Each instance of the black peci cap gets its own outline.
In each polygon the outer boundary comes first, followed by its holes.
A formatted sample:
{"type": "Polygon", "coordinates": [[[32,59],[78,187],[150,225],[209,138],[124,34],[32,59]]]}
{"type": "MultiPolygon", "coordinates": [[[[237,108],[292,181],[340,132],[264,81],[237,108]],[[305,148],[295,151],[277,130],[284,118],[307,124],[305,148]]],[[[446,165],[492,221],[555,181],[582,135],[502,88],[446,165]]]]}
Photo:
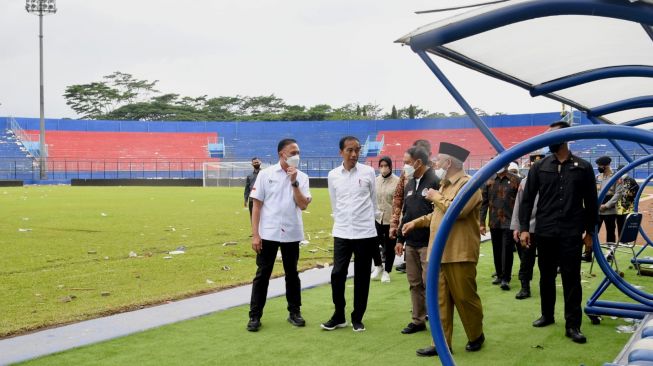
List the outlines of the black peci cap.
{"type": "Polygon", "coordinates": [[[612,160],[611,159],[609,156],[602,156],[598,158],[595,161],[596,164],[601,166],[605,166],[610,164],[612,160]]]}
{"type": "Polygon", "coordinates": [[[441,142],[439,148],[439,153],[448,155],[453,157],[463,162],[466,160],[470,153],[469,151],[457,145],[445,142],[441,142]]]}

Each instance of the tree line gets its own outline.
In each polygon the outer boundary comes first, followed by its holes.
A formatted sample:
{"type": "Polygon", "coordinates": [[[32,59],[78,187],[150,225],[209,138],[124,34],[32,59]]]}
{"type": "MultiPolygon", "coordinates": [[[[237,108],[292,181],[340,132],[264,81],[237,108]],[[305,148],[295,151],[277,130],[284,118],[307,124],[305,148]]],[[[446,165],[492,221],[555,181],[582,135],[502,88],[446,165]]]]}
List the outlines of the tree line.
{"type": "MultiPolygon", "coordinates": [[[[326,104],[308,106],[288,104],[282,99],[274,95],[252,96],[226,96],[210,97],[206,95],[196,97],[182,96],[176,93],[163,93],[156,89],[157,81],[139,80],[130,74],[117,71],[104,77],[99,81],[83,84],[71,85],[65,88],[64,96],[67,105],[79,115],[81,119],[104,120],[177,121],[306,121],[404,119],[455,117],[461,115],[456,112],[432,112],[414,105],[397,108],[393,105],[387,114],[382,107],[373,103],[350,103],[337,107],[326,104]]],[[[475,109],[480,116],[488,116],[483,110],[475,109]]]]}

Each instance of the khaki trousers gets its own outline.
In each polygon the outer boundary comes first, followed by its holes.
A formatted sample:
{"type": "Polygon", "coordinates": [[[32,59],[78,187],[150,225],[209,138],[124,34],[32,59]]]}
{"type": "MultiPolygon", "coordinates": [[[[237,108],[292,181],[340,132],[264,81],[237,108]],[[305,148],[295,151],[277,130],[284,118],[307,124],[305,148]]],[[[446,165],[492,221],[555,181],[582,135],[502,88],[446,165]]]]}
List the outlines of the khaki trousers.
{"type": "Polygon", "coordinates": [[[472,262],[456,262],[454,263],[442,263],[439,279],[439,303],[440,317],[446,341],[450,348],[452,347],[453,319],[454,305],[457,310],[469,341],[473,341],[479,338],[483,331],[483,314],[481,300],[477,293],[476,274],[476,263],[472,262]]]}
{"type": "Polygon", "coordinates": [[[412,309],[412,324],[421,325],[425,323],[427,311],[426,308],[426,291],[425,286],[426,282],[427,260],[428,247],[414,247],[406,245],[406,251],[405,256],[407,280],[408,280],[411,297],[412,309]]]}

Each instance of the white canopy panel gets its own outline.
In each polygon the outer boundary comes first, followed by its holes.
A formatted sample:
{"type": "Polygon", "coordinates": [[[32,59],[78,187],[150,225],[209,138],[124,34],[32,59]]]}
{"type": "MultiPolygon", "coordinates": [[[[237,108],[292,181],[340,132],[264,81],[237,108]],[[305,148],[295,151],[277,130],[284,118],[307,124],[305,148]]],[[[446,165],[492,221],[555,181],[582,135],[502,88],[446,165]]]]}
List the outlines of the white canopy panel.
{"type": "MultiPolygon", "coordinates": [[[[593,70],[624,66],[638,66],[653,67],[653,17],[647,26],[634,21],[588,15],[555,15],[539,17],[497,27],[439,45],[429,46],[428,51],[480,71],[529,89],[544,83],[593,70]]],[[[635,76],[630,75],[597,80],[544,95],[567,102],[586,112],[603,105],[643,96],[653,96],[653,77],[635,76]]],[[[397,42],[408,44],[416,37],[438,35],[477,20],[483,15],[495,12],[505,12],[507,7],[544,3],[540,0],[514,0],[483,7],[424,26],[400,38],[397,42]]],[[[602,117],[605,122],[622,123],[642,117],[653,116],[653,108],[640,108],[610,114],[602,117]]],[[[627,0],[613,0],[614,4],[621,6],[634,6],[627,0]]],[[[636,6],[653,7],[647,3],[638,2],[636,6]]]]}

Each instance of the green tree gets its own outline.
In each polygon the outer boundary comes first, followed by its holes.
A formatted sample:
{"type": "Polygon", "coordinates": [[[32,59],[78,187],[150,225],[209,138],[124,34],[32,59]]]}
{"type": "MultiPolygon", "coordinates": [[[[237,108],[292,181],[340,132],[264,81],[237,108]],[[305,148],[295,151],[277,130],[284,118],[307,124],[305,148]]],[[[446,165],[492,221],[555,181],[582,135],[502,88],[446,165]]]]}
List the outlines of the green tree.
{"type": "Polygon", "coordinates": [[[395,106],[393,104],[390,116],[390,119],[398,119],[399,117],[398,112],[395,106]]]}

